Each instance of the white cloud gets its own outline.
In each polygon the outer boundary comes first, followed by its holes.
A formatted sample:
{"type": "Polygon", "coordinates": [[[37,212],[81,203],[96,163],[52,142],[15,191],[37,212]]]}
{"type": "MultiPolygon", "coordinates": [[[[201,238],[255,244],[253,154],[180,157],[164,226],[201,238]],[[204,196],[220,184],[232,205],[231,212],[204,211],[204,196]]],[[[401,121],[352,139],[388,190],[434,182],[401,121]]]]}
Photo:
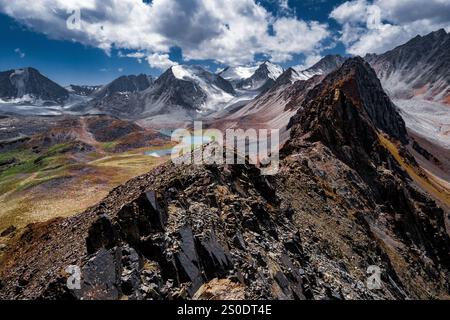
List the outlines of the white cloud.
{"type": "Polygon", "coordinates": [[[157,69],[164,70],[178,64],[175,62],[171,61],[168,54],[161,54],[155,53],[147,57],[147,60],[150,66],[157,69]]]}
{"type": "Polygon", "coordinates": [[[25,58],[26,54],[23,52],[22,51],[20,48],[17,48],[13,51],[18,54],[20,58],[23,58],[21,59],[25,58]]]}
{"type": "Polygon", "coordinates": [[[367,53],[382,53],[404,43],[410,39],[417,35],[424,35],[442,28],[450,30],[450,0],[429,0],[425,3],[421,0],[353,0],[344,3],[336,8],[331,12],[330,17],[334,19],[342,25],[341,35],[340,40],[346,45],[348,54],[363,55],[367,53]]]}
{"type": "MultiPolygon", "coordinates": [[[[35,0],[31,2],[27,0],[0,0],[0,11],[27,25],[37,31],[44,33],[53,38],[74,40],[82,43],[100,48],[108,52],[113,48],[133,50],[148,55],[156,54],[160,57],[169,52],[172,47],[182,48],[184,59],[189,60],[211,59],[228,64],[241,64],[253,62],[255,54],[264,54],[278,61],[289,60],[293,54],[303,53],[308,54],[320,50],[322,41],[329,36],[328,25],[299,20],[292,15],[286,16],[274,16],[254,0],[229,0],[225,1],[209,0],[153,0],[149,5],[140,0],[35,0]],[[81,23],[75,28],[67,28],[66,21],[75,9],[80,9],[81,23]]],[[[286,0],[280,0],[279,5],[284,10],[290,9],[286,0]]]]}
{"type": "Polygon", "coordinates": [[[126,57],[134,58],[139,59],[141,59],[145,57],[145,54],[141,52],[134,52],[136,53],[132,53],[126,54],[126,57]]]}
{"type": "Polygon", "coordinates": [[[121,51],[119,51],[118,54],[118,56],[123,58],[124,57],[138,59],[136,60],[140,63],[142,63],[142,58],[143,60],[146,56],[146,54],[142,52],[134,52],[126,54],[125,54],[121,51]]]}

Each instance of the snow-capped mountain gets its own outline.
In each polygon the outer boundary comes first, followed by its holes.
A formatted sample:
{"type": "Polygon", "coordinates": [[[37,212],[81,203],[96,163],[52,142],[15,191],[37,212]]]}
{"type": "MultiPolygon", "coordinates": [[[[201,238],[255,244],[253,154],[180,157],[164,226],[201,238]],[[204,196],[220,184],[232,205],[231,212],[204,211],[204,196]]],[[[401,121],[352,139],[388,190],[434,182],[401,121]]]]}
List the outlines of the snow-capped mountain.
{"type": "Polygon", "coordinates": [[[143,121],[144,124],[159,127],[179,125],[185,122],[189,122],[205,113],[211,112],[224,107],[235,98],[235,91],[231,83],[221,77],[198,66],[177,65],[170,68],[154,81],[144,90],[133,92],[118,92],[95,99],[89,103],[87,107],[78,108],[78,111],[107,113],[119,116],[143,121]]]}
{"type": "Polygon", "coordinates": [[[241,81],[249,78],[255,73],[259,66],[238,66],[234,67],[227,67],[218,73],[218,75],[232,83],[235,84],[241,81]]]}
{"type": "Polygon", "coordinates": [[[341,67],[345,59],[340,56],[326,56],[311,68],[300,72],[291,67],[278,76],[274,82],[269,88],[250,101],[245,104],[234,107],[218,113],[211,116],[212,126],[223,128],[276,128],[281,129],[281,137],[282,141],[288,138],[287,126],[291,117],[295,114],[309,91],[315,87],[325,76],[341,67]]]}
{"type": "Polygon", "coordinates": [[[291,67],[286,70],[277,78],[273,87],[277,88],[284,85],[293,83],[300,80],[306,81],[316,76],[327,75],[342,66],[346,59],[339,55],[327,55],[314,65],[306,70],[302,70],[295,67],[291,67]]]}
{"type": "Polygon", "coordinates": [[[231,84],[220,76],[212,73],[198,66],[192,66],[178,65],[172,67],[168,70],[156,80],[154,86],[147,90],[144,94],[146,98],[146,110],[151,101],[158,105],[162,103],[181,106],[199,112],[203,112],[216,109],[227,104],[233,97],[235,92],[231,84]]]}
{"type": "Polygon", "coordinates": [[[242,105],[238,105],[234,108],[230,108],[211,116],[210,120],[211,126],[223,129],[234,128],[258,128],[267,129],[276,128],[280,129],[282,143],[288,138],[289,134],[287,130],[287,126],[291,117],[297,113],[299,107],[309,91],[313,88],[322,80],[324,76],[315,76],[307,80],[298,80],[298,74],[294,69],[289,68],[278,78],[276,82],[271,88],[254,99],[242,105]]]}
{"type": "Polygon", "coordinates": [[[260,65],[250,77],[237,82],[235,86],[237,89],[251,91],[257,91],[262,92],[266,91],[271,88],[274,84],[276,80],[283,72],[283,68],[268,61],[266,61],[260,65]]]}
{"type": "Polygon", "coordinates": [[[414,97],[419,97],[428,100],[439,101],[450,104],[450,34],[442,29],[424,36],[417,36],[405,44],[383,54],[379,55],[372,54],[365,57],[366,61],[368,61],[375,70],[385,89],[393,98],[408,99],[414,97]]]}
{"type": "Polygon", "coordinates": [[[297,80],[306,80],[311,78],[316,75],[326,75],[330,73],[340,67],[345,61],[347,59],[339,55],[327,55],[314,65],[306,70],[301,70],[295,67],[294,69],[297,73],[297,80]]]}
{"type": "Polygon", "coordinates": [[[33,68],[26,68],[22,69],[19,69],[0,72],[0,99],[7,102],[16,103],[52,104],[60,104],[69,98],[69,92],[65,89],[44,76],[37,70],[33,68]]]}
{"type": "Polygon", "coordinates": [[[291,67],[284,71],[276,81],[275,86],[281,86],[279,85],[289,84],[293,83],[298,80],[306,80],[301,77],[301,76],[296,70],[291,67]]]}
{"type": "Polygon", "coordinates": [[[417,36],[406,43],[381,55],[369,54],[365,58],[375,70],[384,88],[394,102],[401,110],[401,114],[405,121],[407,127],[411,133],[427,140],[446,149],[450,149],[449,139],[450,125],[450,110],[448,106],[450,102],[450,34],[442,29],[423,36],[417,36]]]}

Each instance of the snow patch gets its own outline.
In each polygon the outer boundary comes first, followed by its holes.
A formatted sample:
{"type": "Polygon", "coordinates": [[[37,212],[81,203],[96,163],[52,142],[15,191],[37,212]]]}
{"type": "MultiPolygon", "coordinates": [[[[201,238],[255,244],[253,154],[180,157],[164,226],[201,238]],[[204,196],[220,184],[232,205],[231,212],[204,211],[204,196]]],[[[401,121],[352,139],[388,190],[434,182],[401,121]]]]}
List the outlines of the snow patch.
{"type": "MultiPolygon", "coordinates": [[[[186,66],[178,65],[171,68],[173,74],[177,79],[191,81],[195,82],[206,93],[207,97],[207,101],[202,105],[200,110],[197,111],[201,114],[209,112],[213,110],[217,110],[226,106],[234,97],[234,96],[226,92],[212,83],[211,83],[210,79],[207,79],[208,72],[199,67],[193,66],[186,66]]],[[[215,77],[217,75],[210,74],[215,77]]]]}
{"type": "Polygon", "coordinates": [[[392,101],[399,107],[402,116],[405,121],[406,127],[411,130],[430,141],[450,150],[450,107],[446,105],[421,99],[416,98],[411,100],[399,99],[392,101]]]}
{"type": "Polygon", "coordinates": [[[223,71],[219,73],[220,76],[225,79],[229,81],[238,81],[250,78],[255,72],[258,68],[258,66],[248,67],[241,66],[237,67],[229,67],[227,68],[223,71]]]}
{"type": "Polygon", "coordinates": [[[274,80],[277,80],[280,75],[284,72],[283,68],[270,62],[266,62],[263,64],[265,64],[269,72],[268,77],[274,80]]]}

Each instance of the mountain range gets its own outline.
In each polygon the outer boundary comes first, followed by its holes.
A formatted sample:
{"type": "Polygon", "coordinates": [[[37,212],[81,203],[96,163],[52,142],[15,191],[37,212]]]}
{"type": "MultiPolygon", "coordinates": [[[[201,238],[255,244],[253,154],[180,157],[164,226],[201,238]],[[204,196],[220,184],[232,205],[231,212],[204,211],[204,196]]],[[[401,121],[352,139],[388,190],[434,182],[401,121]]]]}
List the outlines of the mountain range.
{"type": "MultiPolygon", "coordinates": [[[[24,88],[34,86],[33,88],[13,91],[10,95],[2,94],[5,102],[15,103],[17,99],[30,96],[32,99],[21,101],[33,104],[36,99],[49,96],[62,105],[74,112],[90,113],[107,113],[124,117],[155,120],[150,122],[155,125],[165,117],[172,117],[171,121],[176,122],[177,116],[183,121],[188,122],[195,118],[223,110],[230,106],[237,104],[241,105],[270,90],[275,84],[277,80],[284,72],[282,68],[266,60],[261,65],[253,67],[229,67],[215,74],[197,66],[178,65],[170,68],[156,79],[146,75],[131,76],[123,76],[104,86],[91,86],[73,85],[63,88],[57,84],[48,80],[39,87],[40,81],[33,83],[26,83],[24,88]],[[50,82],[52,88],[46,89],[50,82]]],[[[344,58],[337,56],[327,56],[313,67],[300,73],[295,72],[293,80],[306,79],[315,74],[322,74],[332,71],[344,58]]],[[[20,69],[9,73],[22,72],[20,69]]],[[[35,73],[40,75],[37,70],[31,69],[35,73]]]]}
{"type": "MultiPolygon", "coordinates": [[[[154,86],[160,88],[154,90],[150,103],[159,104],[162,100],[170,104],[200,110],[216,110],[239,97],[246,94],[252,98],[269,90],[280,76],[286,77],[285,70],[266,60],[258,66],[246,67],[228,67],[214,74],[197,66],[176,66],[169,69],[157,79],[142,74],[138,75],[123,76],[104,86],[88,86],[72,85],[65,89],[40,74],[36,69],[30,68],[0,72],[1,89],[0,98],[4,100],[31,98],[60,104],[69,98],[69,93],[85,96],[90,96],[97,101],[121,93],[139,93],[154,86]],[[190,83],[192,88],[199,89],[198,96],[191,101],[183,94],[175,94],[181,101],[175,101],[169,97],[164,97],[174,84],[174,92],[181,89],[179,79],[190,83]]],[[[393,99],[419,97],[430,100],[448,103],[450,91],[450,80],[447,71],[450,63],[448,56],[450,37],[443,29],[424,36],[418,36],[405,44],[381,55],[369,54],[365,58],[375,70],[387,92],[393,99]]],[[[340,66],[345,61],[344,57],[337,55],[325,57],[308,69],[289,68],[291,80],[307,80],[316,75],[327,74],[340,66]]],[[[153,109],[150,104],[144,109],[153,109]]]]}
{"type": "MultiPolygon", "coordinates": [[[[1,200],[9,204],[15,195],[18,199],[0,223],[0,299],[120,299],[124,300],[223,299],[450,299],[450,182],[449,33],[439,30],[425,36],[419,36],[384,54],[361,57],[326,56],[308,69],[293,67],[284,69],[268,61],[255,66],[229,67],[214,73],[197,66],[177,65],[169,68],[157,78],[142,74],[121,77],[104,86],[73,85],[63,88],[31,68],[0,72],[0,180],[1,200]],[[203,120],[208,128],[280,129],[281,135],[279,171],[271,176],[263,175],[262,169],[236,153],[242,164],[178,165],[168,160],[173,146],[165,132],[178,127],[190,128],[195,119],[203,120]],[[30,224],[8,226],[9,221],[27,221],[21,214],[44,196],[51,197],[34,214],[30,224]],[[80,289],[69,289],[67,266],[79,266],[82,276],[80,289]],[[373,290],[367,283],[369,270],[379,270],[379,286],[373,290]],[[69,202],[87,202],[75,212],[63,213],[69,202]]],[[[203,146],[192,150],[194,156],[203,150],[203,146]]]]}
{"type": "MultiPolygon", "coordinates": [[[[293,66],[286,70],[268,61],[255,66],[245,66],[229,67],[214,73],[197,66],[178,65],[170,68],[156,79],[146,75],[123,76],[103,86],[86,86],[74,85],[64,88],[48,79],[33,68],[6,71],[0,74],[0,114],[36,114],[45,115],[66,114],[107,114],[138,122],[145,127],[163,129],[189,126],[193,120],[202,120],[221,128],[242,127],[279,128],[286,133],[289,120],[296,111],[301,101],[297,97],[302,97],[326,75],[340,67],[347,58],[337,55],[325,57],[305,71],[293,66]],[[291,93],[300,91],[304,94],[295,95],[291,93]]],[[[449,65],[449,35],[442,29],[425,36],[418,36],[403,45],[381,55],[370,54],[363,58],[374,68],[385,90],[399,108],[409,130],[420,139],[424,138],[449,149],[448,136],[450,129],[450,113],[447,108],[450,90],[449,65]]]]}
{"type": "MultiPolygon", "coordinates": [[[[342,299],[449,299],[450,239],[446,225],[450,204],[450,194],[439,187],[433,175],[420,166],[412,152],[421,149],[413,144],[399,110],[386,93],[376,73],[366,61],[357,57],[348,59],[335,71],[291,84],[284,81],[273,93],[284,87],[290,93],[286,107],[296,111],[287,124],[288,137],[281,151],[280,171],[274,176],[264,176],[258,168],[246,162],[238,165],[179,165],[169,162],[116,188],[100,203],[75,216],[29,225],[10,247],[0,262],[1,288],[0,297],[4,299],[342,299]],[[80,290],[70,289],[66,284],[68,275],[62,272],[68,265],[78,265],[83,275],[80,290]],[[380,270],[380,284],[376,291],[366,286],[367,270],[374,265],[380,270]]],[[[175,68],[162,79],[177,77],[181,91],[193,75],[175,68]]],[[[223,78],[212,77],[221,84],[223,78]]],[[[150,88],[145,94],[154,94],[150,88]]]]}
{"type": "Polygon", "coordinates": [[[420,97],[429,100],[437,101],[450,104],[450,76],[448,72],[450,68],[450,35],[443,29],[442,29],[424,36],[418,36],[412,39],[405,44],[383,54],[379,55],[371,54],[364,58],[372,65],[387,91],[394,98],[404,98],[409,99],[413,97],[420,97]]]}

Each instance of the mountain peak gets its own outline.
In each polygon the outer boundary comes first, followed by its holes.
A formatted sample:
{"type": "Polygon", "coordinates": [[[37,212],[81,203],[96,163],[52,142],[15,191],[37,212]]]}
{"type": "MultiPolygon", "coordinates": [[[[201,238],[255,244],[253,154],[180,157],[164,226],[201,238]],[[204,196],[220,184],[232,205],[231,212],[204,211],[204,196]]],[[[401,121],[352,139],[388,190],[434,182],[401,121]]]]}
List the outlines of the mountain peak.
{"type": "Polygon", "coordinates": [[[436,31],[431,33],[432,34],[436,35],[437,36],[446,36],[448,34],[445,29],[442,28],[436,31]]]}
{"type": "Polygon", "coordinates": [[[320,141],[332,149],[336,150],[342,157],[346,157],[345,152],[346,146],[352,145],[354,150],[363,149],[377,140],[377,132],[382,131],[394,139],[406,143],[408,139],[404,122],[394,106],[384,91],[373,69],[361,57],[349,58],[338,70],[328,75],[320,84],[310,91],[298,113],[291,120],[290,126],[292,130],[291,139],[288,145],[296,145],[301,138],[308,136],[310,140],[320,141]]]}
{"type": "Polygon", "coordinates": [[[125,75],[121,76],[105,86],[96,92],[96,98],[99,99],[110,96],[120,93],[133,93],[143,91],[147,89],[152,85],[154,80],[150,76],[143,74],[137,75],[125,75]]]}
{"type": "Polygon", "coordinates": [[[261,72],[266,73],[267,76],[273,80],[276,80],[283,72],[283,68],[267,60],[263,62],[255,73],[259,71],[258,70],[261,72]]]}
{"type": "Polygon", "coordinates": [[[288,84],[292,84],[294,82],[298,80],[304,80],[294,68],[290,67],[287,69],[277,78],[276,83],[274,86],[274,87],[278,87],[282,85],[288,84]]]}
{"type": "Polygon", "coordinates": [[[37,69],[30,67],[0,72],[0,98],[9,99],[25,99],[29,102],[40,100],[49,103],[62,104],[69,96],[68,91],[44,76],[37,69]]]}
{"type": "Polygon", "coordinates": [[[342,65],[346,59],[340,55],[327,55],[311,67],[305,71],[314,71],[316,72],[320,70],[321,71],[325,74],[335,70],[336,69],[342,65]]]}
{"type": "Polygon", "coordinates": [[[305,70],[298,68],[294,69],[298,74],[298,80],[307,80],[317,75],[326,75],[339,68],[343,63],[347,59],[339,55],[328,55],[324,57],[311,67],[305,70]]]}
{"type": "Polygon", "coordinates": [[[208,71],[199,66],[195,65],[176,65],[171,67],[171,70],[173,74],[176,78],[181,80],[188,79],[194,79],[202,74],[210,73],[208,71]]]}

